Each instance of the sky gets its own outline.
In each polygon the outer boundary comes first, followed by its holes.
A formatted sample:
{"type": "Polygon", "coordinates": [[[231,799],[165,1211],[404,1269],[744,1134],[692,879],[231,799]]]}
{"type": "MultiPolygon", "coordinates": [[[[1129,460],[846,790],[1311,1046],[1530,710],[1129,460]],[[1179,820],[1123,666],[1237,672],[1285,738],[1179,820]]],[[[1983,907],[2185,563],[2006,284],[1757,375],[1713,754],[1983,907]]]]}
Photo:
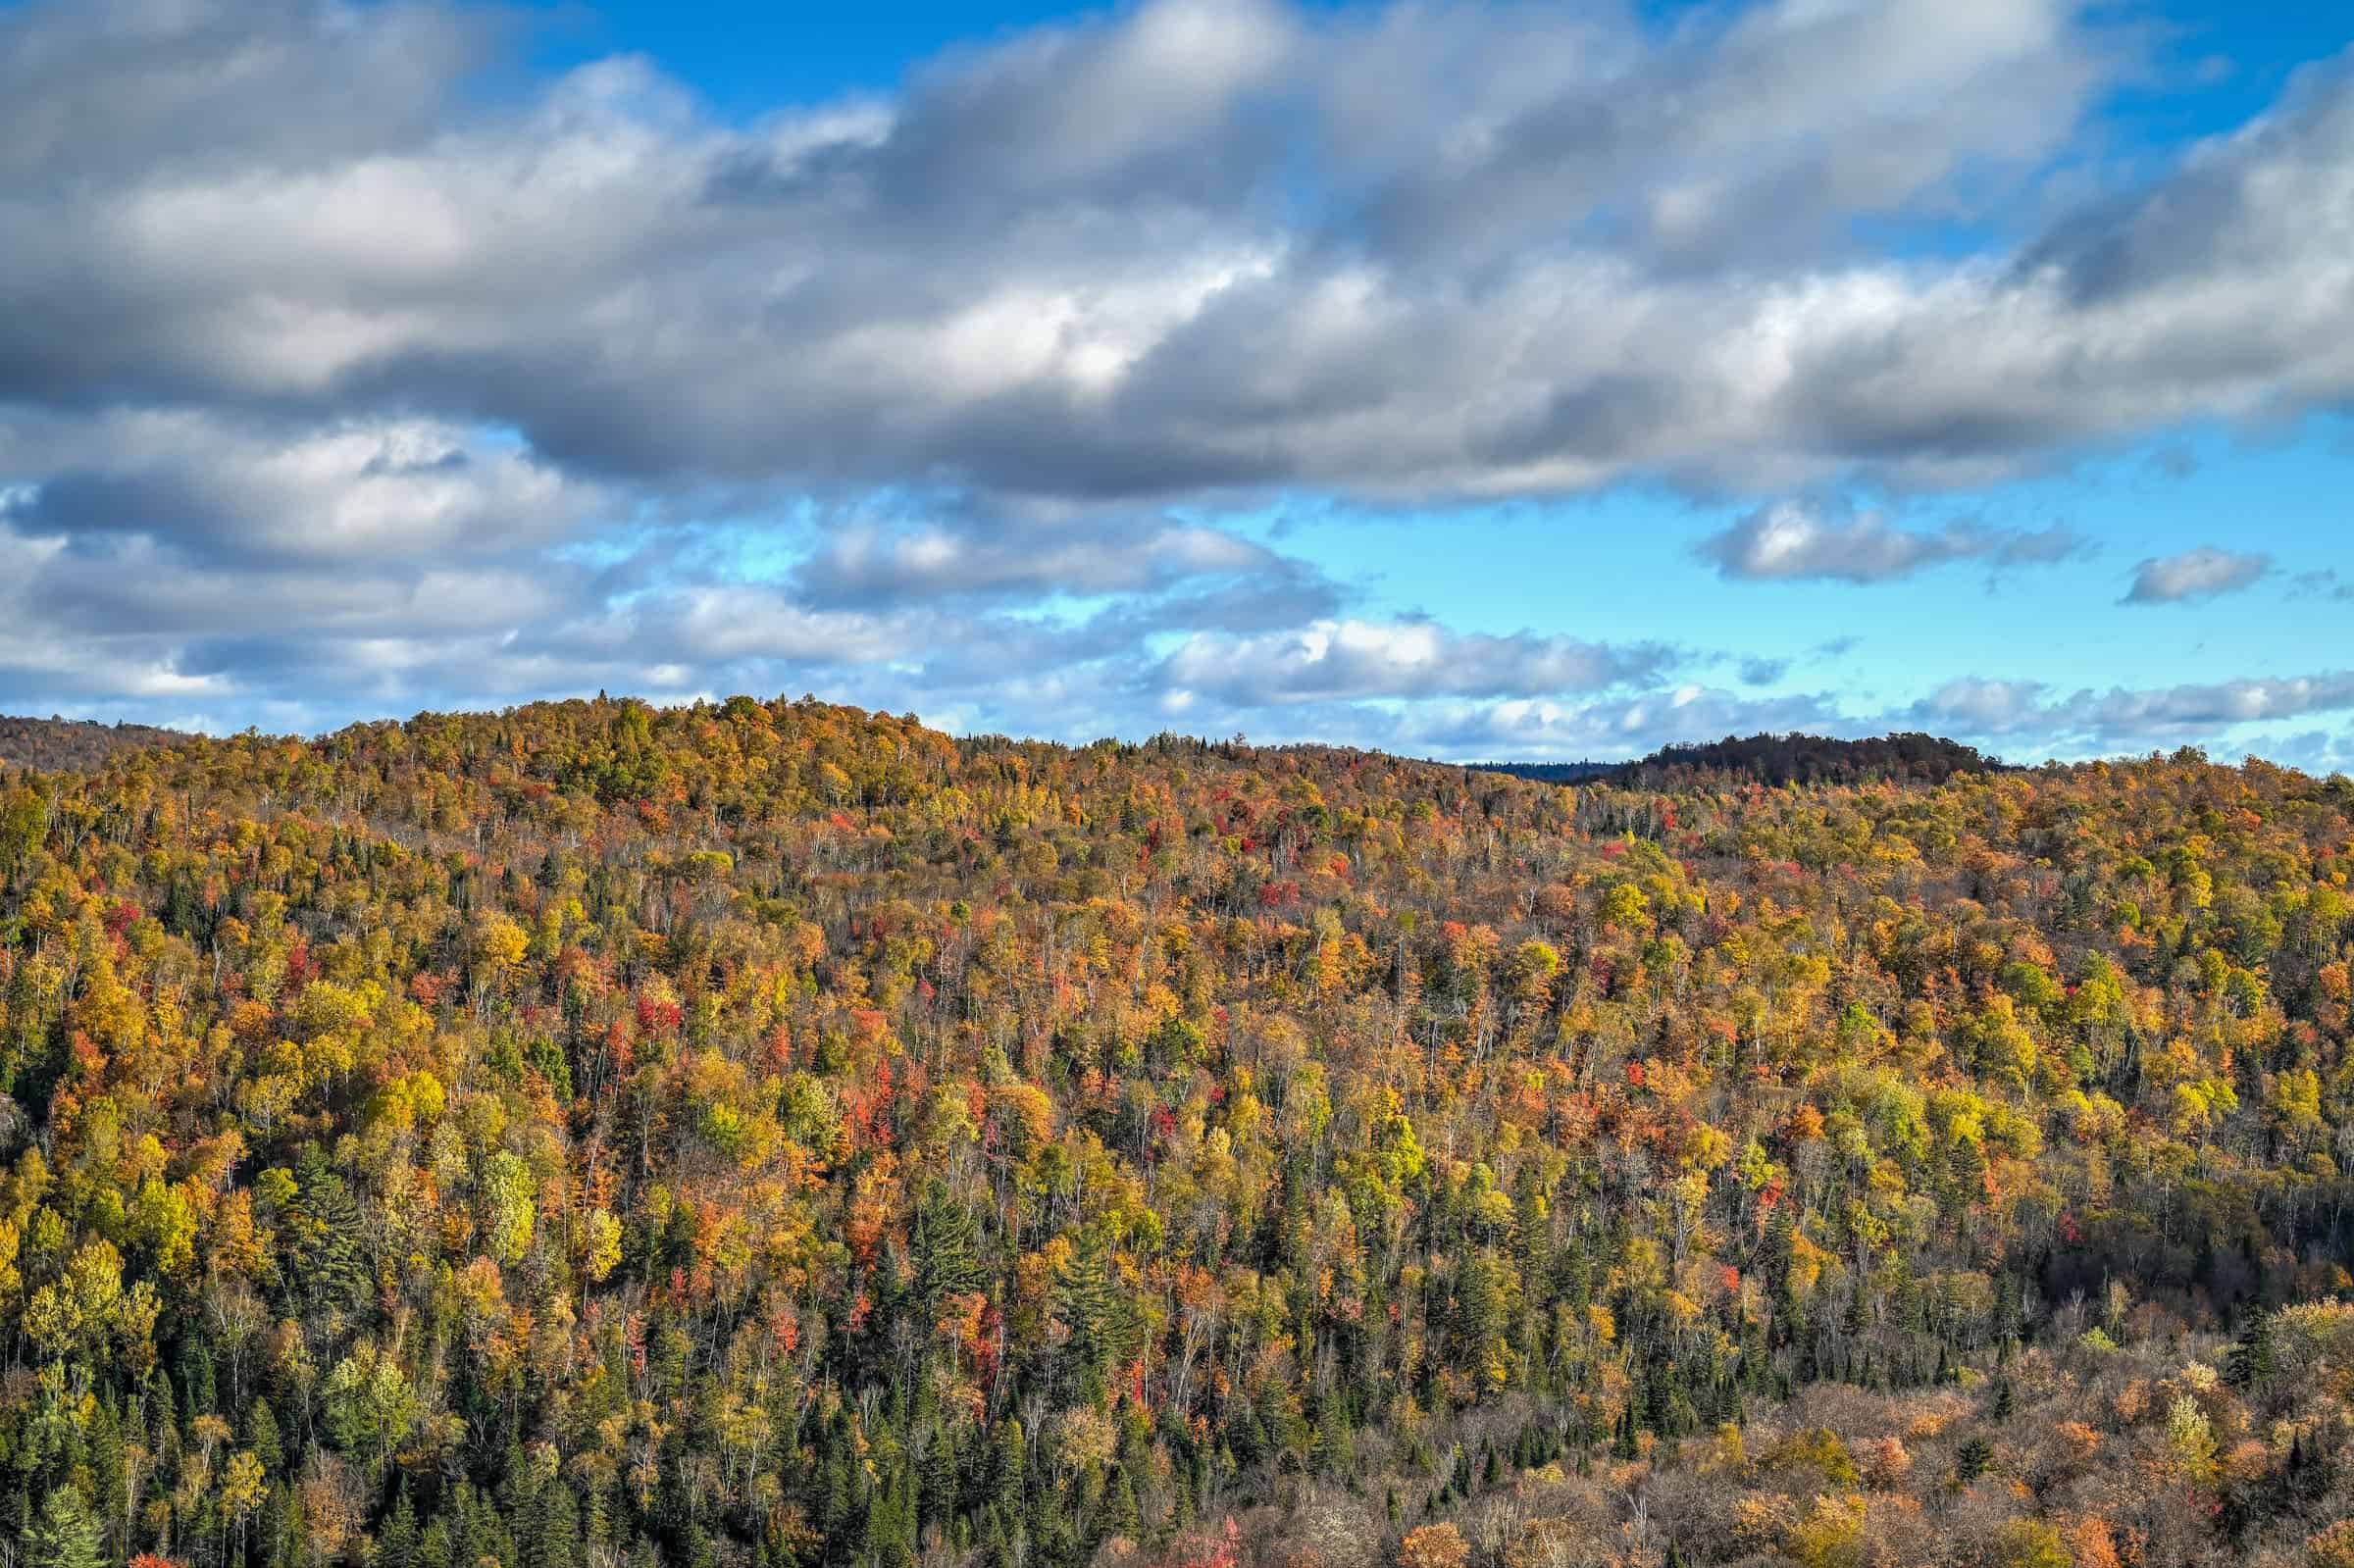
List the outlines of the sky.
{"type": "Polygon", "coordinates": [[[0,711],[278,733],[608,690],[665,702],[811,693],[971,733],[1320,740],[1460,760],[1615,758],[1730,733],[1935,731],[2021,762],[2198,747],[2330,772],[2354,761],[2354,19],[2289,0],[1729,0],[1725,3],[1169,0],[1106,9],[957,0],[852,10],[742,0],[0,0],[0,711]]]}

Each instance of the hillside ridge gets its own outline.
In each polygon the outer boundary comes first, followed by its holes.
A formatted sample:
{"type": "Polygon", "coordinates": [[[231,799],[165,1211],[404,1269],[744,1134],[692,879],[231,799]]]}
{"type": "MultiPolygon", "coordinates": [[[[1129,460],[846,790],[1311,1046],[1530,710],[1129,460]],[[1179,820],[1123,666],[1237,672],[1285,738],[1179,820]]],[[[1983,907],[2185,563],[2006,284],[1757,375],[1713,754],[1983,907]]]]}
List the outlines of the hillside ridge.
{"type": "Polygon", "coordinates": [[[149,745],[177,743],[191,738],[186,733],[128,723],[107,725],[95,721],[0,715],[0,771],[12,767],[49,771],[87,771],[125,750],[149,745]]]}
{"type": "Polygon", "coordinates": [[[0,779],[0,1540],[58,1530],[204,1568],[735,1565],[739,1568],[1044,1568],[1867,1564],[1878,1540],[1908,1568],[2329,1561],[2354,1503],[2354,1211],[2338,1152],[2354,1143],[2354,785],[2185,757],[1785,788],[1549,784],[1364,751],[1160,737],[1082,746],[944,734],[901,715],[742,697],[668,709],[613,698],[114,750],[98,768],[0,779]]]}
{"type": "Polygon", "coordinates": [[[1832,737],[1799,731],[1667,745],[1642,758],[1621,762],[1532,763],[1501,761],[1470,764],[1473,768],[1550,783],[1570,784],[1599,780],[1645,787],[1691,787],[1733,778],[1775,786],[1816,783],[1911,782],[1939,783],[1959,773],[1996,772],[2010,766],[1959,741],[1919,732],[1893,732],[1877,736],[1832,737]]]}

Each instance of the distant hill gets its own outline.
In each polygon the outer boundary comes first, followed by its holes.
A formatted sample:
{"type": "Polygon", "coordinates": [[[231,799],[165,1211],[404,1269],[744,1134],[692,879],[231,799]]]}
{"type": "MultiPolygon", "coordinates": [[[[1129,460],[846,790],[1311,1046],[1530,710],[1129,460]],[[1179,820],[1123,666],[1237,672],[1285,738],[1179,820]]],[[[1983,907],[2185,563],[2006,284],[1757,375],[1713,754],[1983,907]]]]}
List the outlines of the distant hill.
{"type": "Polygon", "coordinates": [[[103,725],[94,721],[0,716],[0,769],[19,767],[44,771],[89,771],[119,752],[146,745],[177,743],[189,737],[180,732],[133,724],[103,725]]]}
{"type": "Polygon", "coordinates": [[[1542,782],[1566,784],[1598,779],[1649,787],[1682,786],[1714,776],[1729,776],[1776,786],[1798,784],[1850,784],[1877,780],[1941,783],[1957,775],[2001,771],[2006,765],[1963,743],[1921,733],[1904,733],[1855,740],[1794,733],[1786,734],[1759,733],[1746,738],[1729,736],[1716,741],[1673,745],[1628,763],[1479,763],[1474,768],[1542,782]]]}
{"type": "Polygon", "coordinates": [[[1634,766],[1630,763],[1591,761],[1554,763],[1492,761],[1465,765],[1475,771],[1503,774],[1538,782],[1556,784],[1572,784],[1618,774],[1634,766]]]}
{"type": "MultiPolygon", "coordinates": [[[[0,1563],[212,1568],[2354,1568],[2354,1186],[2339,1161],[2354,1144],[2354,784],[2182,756],[2009,772],[1928,737],[1727,739],[1609,771],[1685,776],[1687,786],[1570,788],[1335,746],[958,738],[888,713],[744,696],[668,708],[600,698],[360,725],[310,739],[178,736],[0,798],[0,1539],[34,1542],[0,1563]],[[1752,787],[1747,781],[1902,772],[1940,784],[1752,787]]],[[[141,732],[48,725],[51,754],[141,742],[141,732]]]]}

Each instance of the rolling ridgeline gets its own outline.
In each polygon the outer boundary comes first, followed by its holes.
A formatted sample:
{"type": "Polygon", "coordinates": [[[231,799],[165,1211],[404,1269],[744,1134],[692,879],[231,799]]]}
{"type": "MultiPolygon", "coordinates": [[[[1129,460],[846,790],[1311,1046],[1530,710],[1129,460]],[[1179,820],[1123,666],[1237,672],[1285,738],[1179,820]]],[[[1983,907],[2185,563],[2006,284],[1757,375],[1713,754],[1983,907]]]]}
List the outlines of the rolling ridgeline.
{"type": "Polygon", "coordinates": [[[2354,1311],[2349,1306],[2354,785],[2195,756],[2014,771],[1920,736],[1680,755],[1564,784],[1331,748],[963,740],[845,707],[741,699],[672,711],[602,699],[359,727],[313,741],[158,736],[33,755],[0,778],[0,1563],[541,1568],[1151,1564],[2108,1568],[2225,1562],[2354,1568],[2354,1311]]]}

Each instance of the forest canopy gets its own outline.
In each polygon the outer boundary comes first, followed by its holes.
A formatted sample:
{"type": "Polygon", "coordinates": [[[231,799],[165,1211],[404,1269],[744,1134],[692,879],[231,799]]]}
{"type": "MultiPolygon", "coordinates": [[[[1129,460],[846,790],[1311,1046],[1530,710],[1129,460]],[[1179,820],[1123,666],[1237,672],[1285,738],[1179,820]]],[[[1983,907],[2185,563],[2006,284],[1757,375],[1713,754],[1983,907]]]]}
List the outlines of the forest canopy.
{"type": "Polygon", "coordinates": [[[56,771],[90,769],[122,750],[175,741],[186,737],[175,731],[125,723],[108,726],[85,720],[24,718],[0,715],[0,773],[12,767],[56,771]]]}
{"type": "Polygon", "coordinates": [[[1495,762],[1472,765],[1480,769],[1556,784],[1605,780],[1620,784],[1679,790],[1709,784],[1713,775],[1754,780],[1771,786],[1818,783],[1859,784],[1879,781],[1941,783],[1959,773],[1983,773],[2005,765],[1964,743],[1917,732],[1846,739],[1793,733],[1669,745],[1633,762],[1516,763],[1495,762]]]}
{"type": "Polygon", "coordinates": [[[0,1527],[21,1562],[452,1568],[1172,1564],[1374,1565],[2354,1564],[2354,1333],[2344,1162],[2354,1150],[2354,784],[2189,757],[2009,771],[1898,737],[1844,771],[1778,742],[1662,754],[1672,788],[1614,775],[1566,785],[1334,748],[958,740],[889,714],[743,697],[675,709],[600,699],[356,727],[313,740],[176,737],[0,778],[0,1527]]]}

